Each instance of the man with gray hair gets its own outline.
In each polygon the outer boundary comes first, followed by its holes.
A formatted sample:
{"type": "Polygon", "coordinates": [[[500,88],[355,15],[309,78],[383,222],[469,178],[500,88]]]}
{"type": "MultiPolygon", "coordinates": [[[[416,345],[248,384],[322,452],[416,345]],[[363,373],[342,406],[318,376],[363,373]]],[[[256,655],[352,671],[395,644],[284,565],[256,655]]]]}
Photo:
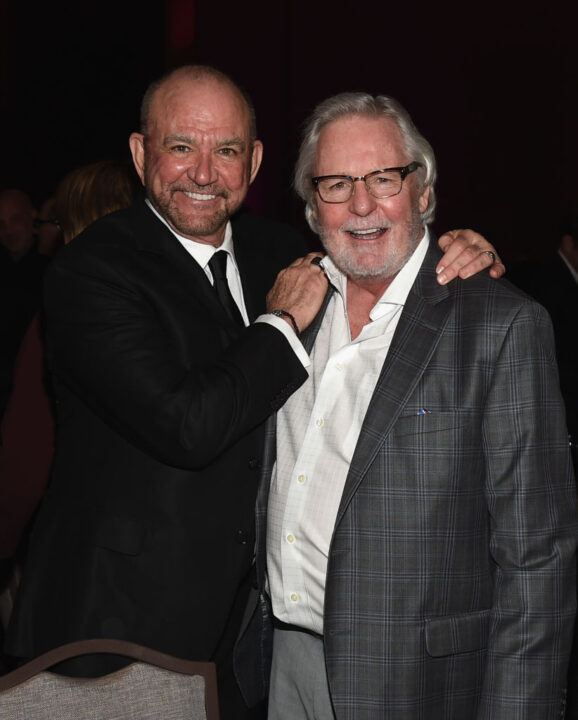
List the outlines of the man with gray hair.
{"type": "Polygon", "coordinates": [[[320,262],[331,284],[323,308],[301,339],[310,356],[309,377],[270,421],[264,475],[258,501],[258,573],[264,597],[247,637],[272,610],[273,622],[258,627],[265,648],[268,629],[274,628],[269,720],[451,720],[554,720],[563,712],[566,673],[575,612],[576,501],[549,319],[543,308],[508,284],[481,274],[470,281],[441,286],[435,279],[440,255],[428,226],[434,215],[435,158],[431,147],[396,100],[349,92],[320,103],[308,124],[297,165],[295,186],[307,205],[307,219],[320,236],[328,256],[320,262]]]}

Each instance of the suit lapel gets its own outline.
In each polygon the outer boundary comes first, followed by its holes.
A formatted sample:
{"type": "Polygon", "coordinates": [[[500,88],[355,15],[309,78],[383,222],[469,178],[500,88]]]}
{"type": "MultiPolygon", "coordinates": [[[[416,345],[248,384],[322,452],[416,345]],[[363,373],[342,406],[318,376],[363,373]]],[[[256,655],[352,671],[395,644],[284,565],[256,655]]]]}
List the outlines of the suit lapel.
{"type": "Polygon", "coordinates": [[[366,414],[349,470],[338,514],[337,521],[341,518],[364,476],[424,372],[444,330],[452,306],[447,288],[438,284],[435,278],[435,267],[441,254],[432,240],[428,252],[408,297],[366,414]]]}
{"type": "Polygon", "coordinates": [[[254,257],[254,249],[255,243],[251,243],[242,225],[233,219],[232,222],[235,256],[241,279],[246,310],[250,321],[254,320],[264,309],[264,299],[269,288],[262,288],[262,264],[259,258],[254,257]]]}
{"type": "Polygon", "coordinates": [[[137,249],[142,252],[156,254],[163,257],[166,262],[171,265],[171,275],[175,277],[175,283],[186,288],[189,294],[206,307],[207,312],[214,316],[216,321],[231,334],[237,336],[241,330],[228,316],[218,299],[204,271],[196,261],[185,249],[175,236],[164,223],[160,221],[145,203],[143,198],[132,206],[135,213],[135,238],[137,249]],[[180,275],[182,283],[177,280],[180,275]]]}
{"type": "Polygon", "coordinates": [[[335,291],[333,286],[329,285],[324,301],[318,313],[308,328],[301,334],[300,339],[307,353],[310,353],[320,328],[330,300],[335,291]]]}

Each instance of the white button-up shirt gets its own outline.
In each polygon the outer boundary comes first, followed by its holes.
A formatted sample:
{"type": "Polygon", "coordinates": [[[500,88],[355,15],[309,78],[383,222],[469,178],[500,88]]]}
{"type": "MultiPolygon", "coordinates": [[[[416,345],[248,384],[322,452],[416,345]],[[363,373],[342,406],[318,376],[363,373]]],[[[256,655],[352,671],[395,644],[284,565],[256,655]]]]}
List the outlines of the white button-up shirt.
{"type": "Polygon", "coordinates": [[[227,280],[231,294],[241,312],[245,325],[250,325],[245,305],[240,275],[235,257],[231,223],[227,223],[223,242],[219,248],[210,244],[197,242],[178,234],[157,211],[147,198],[146,203],[159,219],[167,226],[184,248],[205,272],[210,282],[214,285],[212,274],[208,264],[215,252],[222,250],[227,252],[227,266],[226,270],[227,280]]]}
{"type": "Polygon", "coordinates": [[[277,420],[277,462],[272,476],[268,510],[267,554],[268,584],[275,616],[281,621],[322,633],[326,570],[330,544],[344,486],[363,421],[408,294],[426,254],[429,238],[427,232],[411,257],[370,312],[370,321],[352,341],[347,315],[347,278],[337,270],[328,257],[322,263],[335,289],[310,357],[309,378],[291,397],[279,412],[277,420]]]}

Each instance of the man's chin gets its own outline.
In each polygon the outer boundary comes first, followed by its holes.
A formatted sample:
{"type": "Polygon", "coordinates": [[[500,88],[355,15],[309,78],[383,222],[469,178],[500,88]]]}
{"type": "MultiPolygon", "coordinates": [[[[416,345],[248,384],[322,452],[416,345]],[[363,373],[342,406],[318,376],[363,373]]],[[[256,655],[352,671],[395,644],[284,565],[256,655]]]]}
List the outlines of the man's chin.
{"type": "Polygon", "coordinates": [[[324,247],[337,268],[345,275],[353,279],[360,279],[380,277],[388,272],[389,267],[392,263],[385,260],[379,254],[364,252],[360,253],[338,252],[332,252],[331,247],[324,247]]]}
{"type": "Polygon", "coordinates": [[[194,216],[194,218],[179,212],[170,214],[165,216],[176,231],[183,236],[201,240],[215,235],[223,230],[229,219],[229,211],[224,208],[205,217],[194,216]]]}

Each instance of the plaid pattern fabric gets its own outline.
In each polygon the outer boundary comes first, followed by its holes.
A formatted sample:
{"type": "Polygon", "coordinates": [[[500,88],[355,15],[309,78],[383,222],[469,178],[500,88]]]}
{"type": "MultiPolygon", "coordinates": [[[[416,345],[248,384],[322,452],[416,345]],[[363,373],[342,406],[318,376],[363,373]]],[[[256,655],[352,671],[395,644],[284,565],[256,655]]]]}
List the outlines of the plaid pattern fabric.
{"type": "MultiPolygon", "coordinates": [[[[439,254],[432,246],[410,294],[366,416],[344,490],[330,551],[325,600],[325,646],[329,681],[337,720],[553,720],[560,717],[575,608],[575,553],[578,531],[575,487],[570,464],[549,319],[543,309],[504,282],[480,276],[442,288],[436,283],[434,270],[439,254]]],[[[258,511],[260,555],[262,559],[267,492],[262,487],[258,511]]],[[[274,427],[270,422],[266,462],[270,468],[274,459],[274,427]]]]}

